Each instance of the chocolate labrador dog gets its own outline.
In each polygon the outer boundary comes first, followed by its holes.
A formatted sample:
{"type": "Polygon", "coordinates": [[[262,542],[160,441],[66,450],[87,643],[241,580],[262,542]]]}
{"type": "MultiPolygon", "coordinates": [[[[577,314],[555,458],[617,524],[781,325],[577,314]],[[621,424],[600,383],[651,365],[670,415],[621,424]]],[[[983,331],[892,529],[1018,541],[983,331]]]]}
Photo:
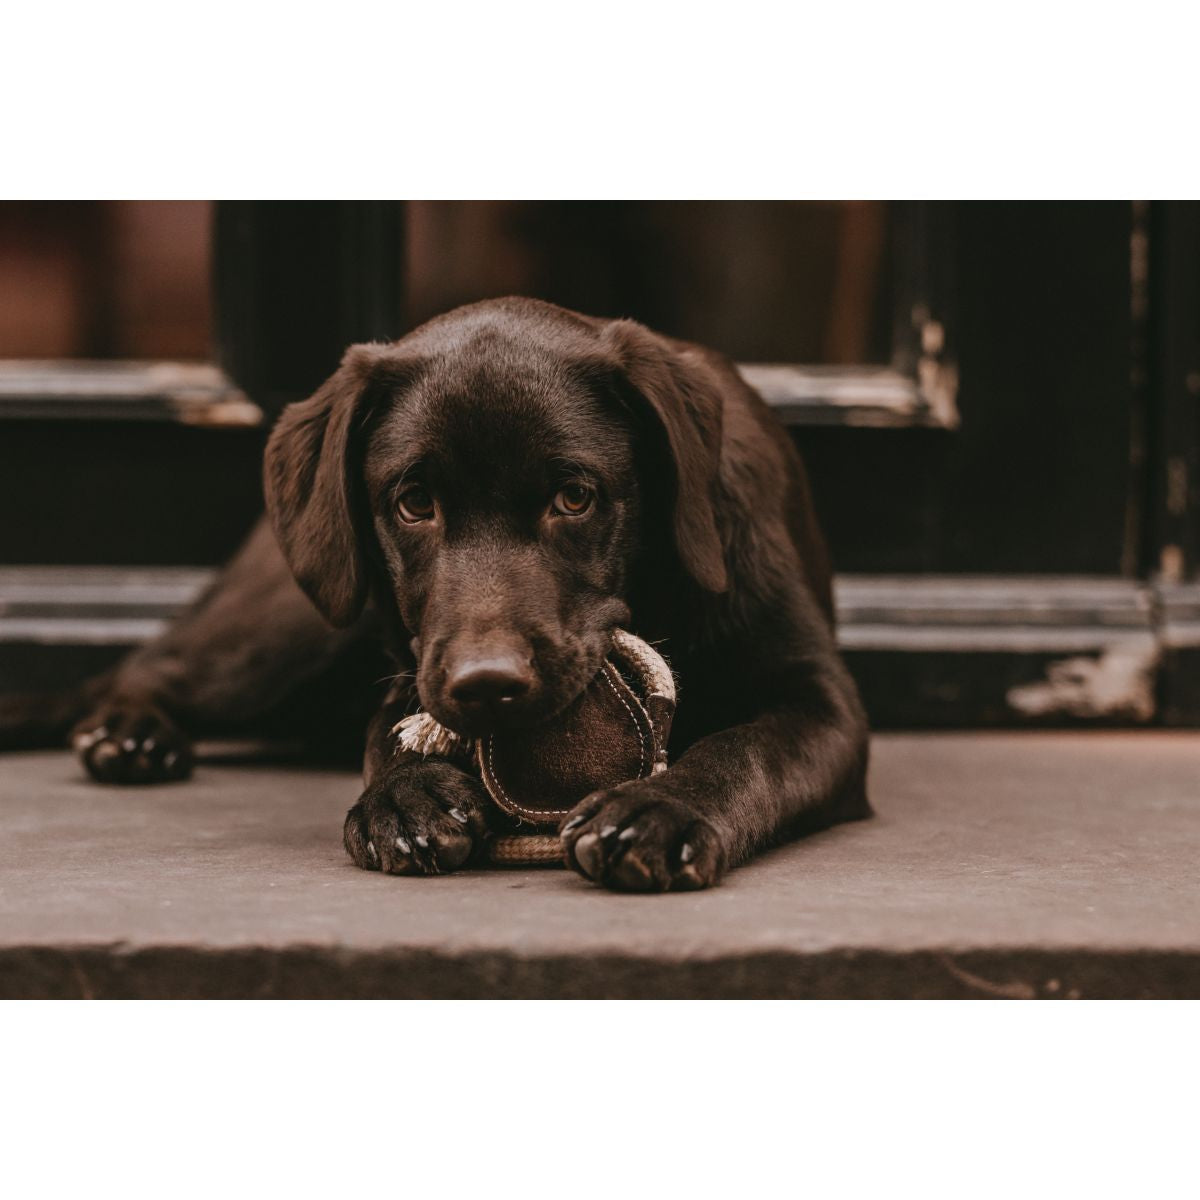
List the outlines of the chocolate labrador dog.
{"type": "Polygon", "coordinates": [[[678,674],[680,702],[665,772],[586,797],[560,826],[565,859],[587,878],[620,891],[661,891],[714,885],[728,868],[782,839],[870,813],[866,795],[867,727],[856,689],[835,648],[830,571],[801,460],[764,403],[720,354],[659,335],[634,322],[598,320],[525,298],[466,306],[429,322],[394,344],[352,346],[338,370],[312,398],[287,408],[269,440],[264,471],[269,515],[208,595],[172,629],[41,723],[44,729],[89,706],[75,738],[89,771],[102,781],[133,782],[185,776],[192,762],[184,727],[260,716],[347,649],[371,620],[384,632],[395,664],[391,685],[368,728],[364,791],[345,821],[345,845],[356,866],[398,874],[434,874],[470,864],[489,832],[482,785],[450,762],[397,752],[392,727],[419,704],[455,731],[472,736],[543,720],[566,707],[597,673],[618,625],[659,646],[678,674]]]}

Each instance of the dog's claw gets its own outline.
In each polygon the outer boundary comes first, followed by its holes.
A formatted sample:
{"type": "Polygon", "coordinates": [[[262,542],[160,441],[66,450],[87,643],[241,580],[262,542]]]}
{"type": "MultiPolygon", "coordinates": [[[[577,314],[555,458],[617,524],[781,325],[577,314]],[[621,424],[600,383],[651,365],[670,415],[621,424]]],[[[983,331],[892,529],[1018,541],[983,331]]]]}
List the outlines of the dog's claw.
{"type": "Polygon", "coordinates": [[[165,784],[170,781],[187,778],[192,769],[192,751],[185,735],[162,710],[147,702],[115,699],[104,702],[104,715],[96,713],[81,721],[72,733],[71,744],[91,776],[104,784],[165,784]]]}
{"type": "Polygon", "coordinates": [[[589,833],[579,837],[574,846],[573,853],[575,861],[582,873],[593,880],[602,866],[603,859],[600,850],[601,837],[595,833],[589,833]]]}
{"type": "Polygon", "coordinates": [[[92,757],[92,762],[97,768],[104,769],[109,764],[121,757],[118,748],[110,743],[101,743],[96,749],[92,757]]]}
{"type": "Polygon", "coordinates": [[[362,869],[380,869],[392,875],[417,876],[434,875],[463,868],[487,832],[482,810],[483,784],[457,767],[433,760],[401,764],[368,787],[346,816],[343,833],[344,844],[352,860],[362,869]],[[369,841],[380,848],[378,863],[368,850],[369,841]]]}
{"type": "Polygon", "coordinates": [[[724,873],[726,857],[717,832],[697,811],[670,797],[655,797],[652,783],[643,781],[611,790],[598,805],[587,804],[562,829],[567,862],[590,880],[615,890],[631,892],[659,892],[671,890],[693,890],[714,885],[724,873]]]}

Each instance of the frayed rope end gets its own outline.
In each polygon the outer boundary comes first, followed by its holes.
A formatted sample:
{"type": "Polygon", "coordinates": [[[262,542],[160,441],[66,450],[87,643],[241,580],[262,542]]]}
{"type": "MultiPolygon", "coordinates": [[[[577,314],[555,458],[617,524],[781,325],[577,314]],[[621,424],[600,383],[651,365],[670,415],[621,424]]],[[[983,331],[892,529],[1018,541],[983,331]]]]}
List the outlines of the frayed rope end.
{"type": "Polygon", "coordinates": [[[470,752],[473,744],[439,723],[430,713],[422,711],[403,718],[391,731],[398,737],[399,748],[426,756],[451,757],[470,752]]]}

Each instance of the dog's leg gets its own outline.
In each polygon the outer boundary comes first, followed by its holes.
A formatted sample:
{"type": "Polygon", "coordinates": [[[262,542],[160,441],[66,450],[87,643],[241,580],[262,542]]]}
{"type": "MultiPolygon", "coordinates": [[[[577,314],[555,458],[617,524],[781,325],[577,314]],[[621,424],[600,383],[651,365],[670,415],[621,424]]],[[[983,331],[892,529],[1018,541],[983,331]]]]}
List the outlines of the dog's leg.
{"type": "Polygon", "coordinates": [[[156,782],[187,777],[193,765],[191,740],[186,731],[213,725],[226,727],[251,720],[267,712],[303,680],[326,666],[356,634],[331,629],[296,585],[267,524],[261,521],[210,590],[163,634],[132,653],[116,669],[75,728],[72,740],[91,776],[103,782],[128,783],[156,782]]]}
{"type": "Polygon", "coordinates": [[[106,692],[110,684],[110,675],[101,675],[87,680],[77,686],[63,690],[0,695],[0,752],[63,747],[68,733],[78,720],[93,708],[98,698],[106,692]]]}
{"type": "Polygon", "coordinates": [[[486,793],[477,777],[449,761],[398,750],[394,725],[416,707],[410,673],[403,673],[369,726],[364,770],[365,790],[357,803],[348,811],[344,827],[344,844],[354,863],[364,869],[397,874],[438,874],[460,868],[472,860],[488,832],[486,793]]]}
{"type": "Polygon", "coordinates": [[[588,878],[617,890],[648,891],[701,888],[718,882],[726,868],[787,837],[871,814],[866,796],[867,724],[853,684],[826,634],[817,633],[817,653],[787,657],[770,669],[752,645],[742,647],[742,664],[722,653],[722,671],[684,673],[683,697],[691,711],[730,723],[697,739],[665,773],[591,795],[570,814],[561,827],[569,863],[588,878]]]}

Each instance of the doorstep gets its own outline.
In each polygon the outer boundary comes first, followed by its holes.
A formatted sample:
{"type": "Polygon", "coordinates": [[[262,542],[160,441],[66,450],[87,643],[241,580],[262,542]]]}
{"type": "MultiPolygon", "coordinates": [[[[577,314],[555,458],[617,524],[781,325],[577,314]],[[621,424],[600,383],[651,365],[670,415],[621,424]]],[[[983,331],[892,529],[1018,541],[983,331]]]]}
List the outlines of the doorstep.
{"type": "Polygon", "coordinates": [[[768,853],[710,892],[649,897],[609,895],[564,870],[482,871],[429,879],[389,878],[353,869],[340,847],[340,820],[357,793],[354,773],[219,757],[205,761],[187,784],[125,790],[92,786],[65,752],[0,757],[0,997],[905,997],[1200,997],[1200,735],[1162,731],[882,734],[874,741],[871,793],[879,816],[768,853]]]}

